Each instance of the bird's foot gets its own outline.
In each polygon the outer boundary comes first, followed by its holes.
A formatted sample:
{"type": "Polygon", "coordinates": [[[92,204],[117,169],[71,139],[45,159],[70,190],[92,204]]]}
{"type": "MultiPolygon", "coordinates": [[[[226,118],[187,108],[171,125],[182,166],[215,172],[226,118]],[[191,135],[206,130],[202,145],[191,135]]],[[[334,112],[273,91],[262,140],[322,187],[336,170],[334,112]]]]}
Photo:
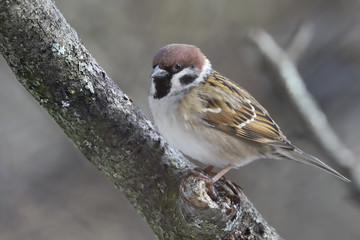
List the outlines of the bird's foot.
{"type": "Polygon", "coordinates": [[[213,200],[217,200],[218,196],[214,188],[214,183],[218,181],[224,174],[230,170],[233,166],[232,164],[227,164],[222,170],[217,173],[215,173],[211,171],[214,167],[215,166],[210,165],[204,169],[197,168],[189,170],[188,174],[192,174],[197,176],[203,180],[207,185],[209,191],[209,195],[213,200]],[[206,175],[210,175],[212,177],[210,177],[206,175]]]}
{"type": "Polygon", "coordinates": [[[199,167],[192,169],[194,170],[204,174],[206,174],[211,176],[216,175],[216,173],[211,171],[215,168],[214,167],[213,165],[210,165],[208,166],[207,167],[203,169],[201,168],[197,168],[199,167]]]}
{"type": "Polygon", "coordinates": [[[205,174],[213,173],[210,171],[215,167],[211,166],[211,165],[204,169],[198,168],[193,169],[189,169],[187,174],[191,174],[196,176],[205,182],[207,185],[209,193],[209,197],[210,195],[211,199],[216,200],[218,199],[218,196],[215,190],[214,185],[214,183],[218,180],[213,178],[215,177],[210,177],[205,174]]]}

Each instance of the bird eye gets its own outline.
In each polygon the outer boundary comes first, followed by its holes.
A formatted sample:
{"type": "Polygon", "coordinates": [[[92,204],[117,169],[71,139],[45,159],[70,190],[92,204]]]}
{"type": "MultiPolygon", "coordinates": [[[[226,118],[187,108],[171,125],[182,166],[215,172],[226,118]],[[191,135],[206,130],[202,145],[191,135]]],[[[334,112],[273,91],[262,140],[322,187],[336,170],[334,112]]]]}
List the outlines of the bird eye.
{"type": "Polygon", "coordinates": [[[177,63],[173,65],[172,71],[175,73],[180,72],[178,71],[182,70],[182,65],[178,63],[177,63]]]}

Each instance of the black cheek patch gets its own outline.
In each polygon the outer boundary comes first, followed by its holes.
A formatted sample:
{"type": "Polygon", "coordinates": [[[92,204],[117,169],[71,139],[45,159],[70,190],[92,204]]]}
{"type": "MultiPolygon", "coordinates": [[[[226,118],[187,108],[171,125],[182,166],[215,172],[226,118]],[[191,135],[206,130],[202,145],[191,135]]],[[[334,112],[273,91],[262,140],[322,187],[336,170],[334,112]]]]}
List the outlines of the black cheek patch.
{"type": "Polygon", "coordinates": [[[193,82],[198,76],[196,75],[185,75],[180,78],[180,82],[182,86],[187,85],[193,82]]]}
{"type": "Polygon", "coordinates": [[[154,78],[155,89],[156,91],[154,97],[154,98],[159,99],[163,98],[164,97],[170,92],[171,86],[171,80],[172,76],[170,75],[165,77],[159,78],[154,78]]]}

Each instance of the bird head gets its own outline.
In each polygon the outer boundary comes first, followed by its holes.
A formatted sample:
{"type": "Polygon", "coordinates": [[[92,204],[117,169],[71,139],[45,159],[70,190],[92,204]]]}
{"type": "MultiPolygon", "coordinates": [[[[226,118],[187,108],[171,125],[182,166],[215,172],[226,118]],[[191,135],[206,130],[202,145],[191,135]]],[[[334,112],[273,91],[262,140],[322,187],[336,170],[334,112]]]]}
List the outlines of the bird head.
{"type": "Polygon", "coordinates": [[[210,72],[211,68],[210,62],[200,50],[200,49],[192,45],[182,44],[169,44],[158,50],[153,59],[152,64],[153,70],[150,76],[152,81],[150,91],[150,95],[155,99],[162,99],[162,98],[181,94],[196,86],[205,79],[210,72]]]}

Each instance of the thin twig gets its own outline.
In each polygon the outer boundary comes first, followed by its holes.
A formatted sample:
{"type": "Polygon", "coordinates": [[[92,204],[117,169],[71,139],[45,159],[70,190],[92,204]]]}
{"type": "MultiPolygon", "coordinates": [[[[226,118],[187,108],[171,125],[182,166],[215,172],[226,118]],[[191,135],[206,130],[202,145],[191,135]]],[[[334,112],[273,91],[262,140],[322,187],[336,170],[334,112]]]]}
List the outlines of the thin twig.
{"type": "Polygon", "coordinates": [[[314,98],[309,92],[292,59],[298,59],[308,42],[310,34],[310,30],[302,27],[299,32],[295,34],[289,49],[291,57],[280,47],[268,33],[262,30],[254,30],[249,33],[249,38],[259,49],[263,55],[265,61],[275,75],[277,80],[284,89],[291,102],[297,111],[328,155],[332,157],[338,164],[349,171],[354,182],[360,187],[360,178],[356,171],[359,171],[359,164],[355,159],[354,154],[344,145],[342,140],[337,135],[329,123],[326,116],[321,109],[314,98]],[[300,42],[304,39],[304,43],[300,42]],[[302,49],[301,51],[294,49],[302,49]],[[300,48],[295,46],[302,46],[300,48]]]}
{"type": "Polygon", "coordinates": [[[296,64],[300,59],[301,58],[308,47],[312,38],[314,35],[314,27],[312,23],[307,21],[305,21],[300,24],[299,25],[290,39],[287,47],[286,48],[286,52],[290,59],[296,64]]]}

